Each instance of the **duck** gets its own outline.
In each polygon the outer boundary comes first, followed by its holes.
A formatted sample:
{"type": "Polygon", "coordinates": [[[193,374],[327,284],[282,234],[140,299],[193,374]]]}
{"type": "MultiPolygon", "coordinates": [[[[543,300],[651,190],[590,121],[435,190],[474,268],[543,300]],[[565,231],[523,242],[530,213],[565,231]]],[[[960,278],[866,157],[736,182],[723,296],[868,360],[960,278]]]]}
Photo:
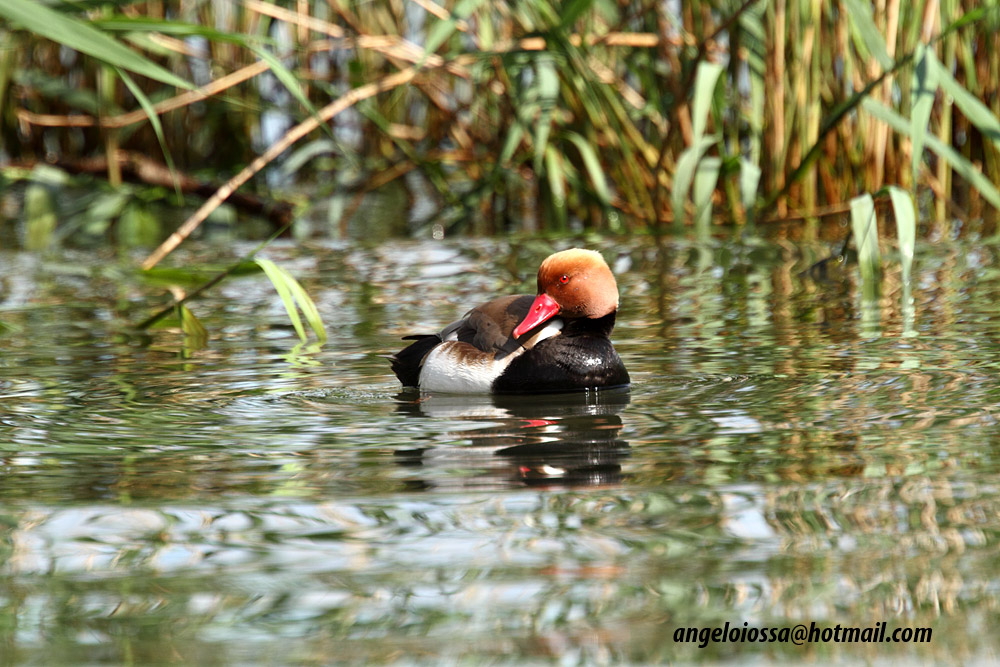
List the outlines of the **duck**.
{"type": "Polygon", "coordinates": [[[476,307],[438,333],[404,336],[413,343],[391,357],[391,368],[403,386],[426,392],[470,394],[530,394],[598,390],[630,386],[630,376],[610,339],[619,305],[619,294],[615,277],[600,252],[575,247],[549,255],[541,264],[537,274],[537,294],[498,297],[476,307]]]}

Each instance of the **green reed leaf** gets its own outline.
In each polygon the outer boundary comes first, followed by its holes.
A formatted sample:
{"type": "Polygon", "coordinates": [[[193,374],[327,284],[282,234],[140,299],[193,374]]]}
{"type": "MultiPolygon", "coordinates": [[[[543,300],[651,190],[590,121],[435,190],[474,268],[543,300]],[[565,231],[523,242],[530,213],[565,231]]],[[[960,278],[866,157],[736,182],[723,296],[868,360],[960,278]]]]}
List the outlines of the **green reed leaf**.
{"type": "Polygon", "coordinates": [[[594,0],[570,0],[563,4],[560,13],[560,27],[565,29],[571,27],[583,14],[589,10],[594,3],[594,0]]]}
{"type": "Polygon", "coordinates": [[[891,70],[894,64],[893,59],[889,56],[884,39],[873,19],[871,3],[862,2],[862,0],[845,0],[845,5],[852,27],[869,54],[876,59],[883,70],[891,70]]]}
{"type": "Polygon", "coordinates": [[[308,339],[298,311],[301,309],[308,323],[321,342],[325,342],[327,338],[324,327],[315,304],[298,282],[287,271],[270,260],[256,257],[255,262],[262,268],[281,298],[289,318],[299,337],[304,343],[308,339]]]}
{"type": "Polygon", "coordinates": [[[878,240],[878,231],[874,200],[870,194],[866,193],[852,199],[850,203],[852,228],[858,253],[858,260],[863,283],[870,285],[876,284],[881,261],[878,240]]]}
{"type": "Polygon", "coordinates": [[[706,127],[717,82],[724,68],[721,64],[703,61],[699,63],[693,90],[691,119],[693,131],[693,144],[697,144],[704,134],[706,127]]]}
{"type": "Polygon", "coordinates": [[[740,158],[740,172],[739,185],[741,201],[747,215],[751,215],[754,210],[757,196],[758,188],[762,172],[759,166],[751,160],[746,158],[740,158]]]}
{"type": "Polygon", "coordinates": [[[457,21],[467,19],[484,0],[459,0],[449,17],[436,23],[428,33],[424,48],[427,54],[434,53],[457,30],[457,21]]]}
{"type": "Polygon", "coordinates": [[[759,3],[755,6],[740,14],[739,25],[742,30],[742,45],[746,52],[750,89],[749,105],[744,113],[751,131],[749,135],[749,159],[757,170],[757,179],[759,183],[761,155],[761,147],[765,122],[764,113],[766,94],[765,77],[768,39],[764,21],[766,10],[765,3],[759,3]]]}
{"type": "Polygon", "coordinates": [[[580,153],[585,168],[593,186],[595,192],[601,201],[606,206],[610,204],[611,196],[604,170],[601,166],[599,159],[592,145],[587,142],[581,134],[574,132],[567,132],[566,136],[577,148],[580,153]]]}
{"type": "Polygon", "coordinates": [[[499,157],[498,164],[504,167],[509,167],[511,158],[524,137],[524,125],[516,120],[510,125],[499,157]]]}
{"type": "Polygon", "coordinates": [[[550,144],[545,153],[545,170],[553,205],[560,227],[564,227],[566,212],[566,201],[565,178],[563,170],[562,157],[550,144]]]}
{"type": "Polygon", "coordinates": [[[911,165],[912,173],[912,181],[915,187],[918,181],[919,169],[922,159],[925,139],[938,85],[938,65],[934,49],[919,43],[916,50],[915,63],[911,92],[911,105],[910,136],[912,143],[911,165]]]}
{"type": "Polygon", "coordinates": [[[272,72],[281,83],[312,116],[317,116],[317,110],[308,98],[299,78],[285,66],[281,59],[275,56],[272,52],[265,48],[256,46],[251,46],[252,51],[269,65],[272,72]]]}
{"type": "MultiPolygon", "coordinates": [[[[964,178],[979,191],[982,196],[995,208],[1000,210],[1000,190],[979,169],[952,147],[944,143],[931,132],[925,135],[925,145],[940,157],[948,162],[952,169],[964,178]]],[[[861,104],[864,110],[885,123],[898,132],[908,136],[911,129],[909,122],[890,108],[867,97],[861,104]]]]}
{"type": "Polygon", "coordinates": [[[3,0],[0,4],[0,16],[32,33],[59,43],[110,64],[170,85],[186,89],[194,88],[191,84],[134,51],[124,44],[97,29],[89,23],[61,13],[33,0],[3,0]]]}
{"type": "Polygon", "coordinates": [[[710,137],[703,137],[697,142],[683,151],[677,163],[671,195],[672,208],[675,225],[679,225],[685,220],[684,208],[699,162],[706,151],[718,140],[715,136],[710,137]]]}
{"type": "Polygon", "coordinates": [[[206,328],[188,307],[184,304],[178,304],[177,308],[182,330],[185,336],[185,347],[197,349],[203,348],[207,342],[208,338],[208,333],[206,328]]]}
{"type": "Polygon", "coordinates": [[[951,96],[963,115],[1000,149],[1000,119],[979,99],[965,87],[957,81],[943,65],[935,59],[933,62],[936,78],[944,92],[951,96]]]}
{"type": "Polygon", "coordinates": [[[698,165],[694,177],[692,198],[695,208],[695,226],[697,235],[703,239],[708,237],[711,223],[712,203],[712,196],[716,187],[723,159],[715,156],[702,158],[698,165]]]}
{"type": "Polygon", "coordinates": [[[183,195],[178,174],[175,168],[175,164],[165,138],[161,122],[152,102],[128,74],[117,66],[115,70],[126,86],[139,103],[141,107],[146,113],[161,149],[165,162],[170,174],[178,201],[182,201],[183,195]]]}
{"type": "Polygon", "coordinates": [[[559,92],[559,79],[554,62],[551,57],[544,55],[535,60],[534,72],[535,78],[529,96],[538,100],[540,111],[537,121],[534,139],[534,168],[536,172],[540,171],[543,159],[547,152],[548,142],[552,125],[552,115],[559,92]]]}
{"type": "Polygon", "coordinates": [[[274,41],[260,35],[255,35],[251,37],[245,34],[226,32],[197,24],[139,16],[130,17],[119,15],[97,18],[89,22],[93,26],[99,30],[121,32],[137,34],[142,33],[158,33],[177,37],[194,36],[201,36],[213,42],[246,45],[251,41],[258,42],[269,42],[274,41]]]}
{"type": "Polygon", "coordinates": [[[318,309],[313,301],[301,284],[289,275],[289,287],[295,300],[307,322],[321,344],[327,342],[327,335],[318,309]]]}
{"type": "Polygon", "coordinates": [[[902,279],[904,284],[909,285],[911,278],[911,272],[914,254],[917,217],[912,197],[907,191],[896,186],[888,186],[888,190],[894,213],[896,223],[898,240],[901,259],[902,279]]]}

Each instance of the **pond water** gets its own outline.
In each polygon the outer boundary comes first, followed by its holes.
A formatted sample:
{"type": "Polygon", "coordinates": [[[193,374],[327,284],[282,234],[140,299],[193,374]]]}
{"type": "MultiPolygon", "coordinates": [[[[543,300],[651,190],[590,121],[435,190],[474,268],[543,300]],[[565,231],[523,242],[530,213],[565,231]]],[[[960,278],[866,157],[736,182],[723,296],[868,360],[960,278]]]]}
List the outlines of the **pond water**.
{"type": "MultiPolygon", "coordinates": [[[[401,663],[610,664],[680,662],[990,663],[1000,657],[1000,261],[1000,246],[983,240],[918,246],[911,314],[900,308],[898,271],[886,272],[881,303],[864,308],[853,266],[809,272],[835,245],[760,241],[744,246],[638,239],[597,243],[618,275],[623,301],[614,340],[634,379],[630,391],[590,395],[500,399],[402,394],[385,358],[407,333],[434,331],[491,295],[532,291],[538,262],[562,243],[461,240],[430,242],[276,244],[264,253],[301,279],[324,315],[331,340],[322,347],[299,346],[280,302],[262,273],[231,278],[190,306],[210,333],[204,345],[168,323],[141,336],[129,328],[166,302],[165,286],[142,281],[124,260],[68,251],[52,256],[0,250],[0,654],[4,663],[223,664],[401,663]],[[931,628],[932,640],[920,643],[677,642],[677,628],[872,627],[884,622],[887,629],[931,628]]],[[[222,264],[250,249],[250,245],[184,247],[166,262],[172,266],[222,264]]]]}

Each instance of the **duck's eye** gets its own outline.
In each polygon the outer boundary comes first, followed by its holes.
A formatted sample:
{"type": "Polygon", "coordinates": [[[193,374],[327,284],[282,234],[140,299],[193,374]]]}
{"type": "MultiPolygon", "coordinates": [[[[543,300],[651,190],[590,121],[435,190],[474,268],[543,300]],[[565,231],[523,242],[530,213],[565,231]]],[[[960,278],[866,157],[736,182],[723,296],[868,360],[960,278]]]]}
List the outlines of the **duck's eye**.
{"type": "Polygon", "coordinates": [[[562,284],[567,284],[569,280],[569,276],[564,274],[564,275],[560,276],[559,281],[562,284]]]}

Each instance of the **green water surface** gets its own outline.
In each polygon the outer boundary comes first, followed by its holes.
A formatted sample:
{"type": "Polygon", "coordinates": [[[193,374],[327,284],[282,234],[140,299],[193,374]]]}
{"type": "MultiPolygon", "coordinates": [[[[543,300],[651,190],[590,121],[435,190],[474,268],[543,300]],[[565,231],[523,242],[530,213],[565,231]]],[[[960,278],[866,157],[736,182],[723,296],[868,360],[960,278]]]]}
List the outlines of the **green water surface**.
{"type": "MultiPolygon", "coordinates": [[[[637,240],[597,243],[618,276],[623,302],[613,339],[635,381],[629,392],[521,400],[401,394],[384,356],[400,348],[402,335],[436,330],[491,295],[533,291],[535,267],[562,243],[488,241],[394,242],[373,249],[352,243],[278,244],[265,253],[299,278],[320,306],[331,340],[321,348],[301,346],[271,285],[262,274],[231,278],[190,306],[210,333],[206,344],[185,335],[174,322],[142,334],[129,328],[166,302],[165,287],[136,276],[133,261],[69,250],[53,256],[0,250],[0,662],[7,664],[425,664],[830,663],[989,663],[1000,659],[1000,304],[1000,246],[984,242],[918,247],[911,314],[901,308],[898,272],[886,272],[879,306],[863,308],[855,267],[831,264],[827,273],[807,270],[833,246],[759,242],[745,247],[637,240]],[[742,627],[844,626],[933,629],[926,643],[677,643],[676,628],[724,626],[742,627]]],[[[251,246],[183,247],[167,265],[225,264],[251,246]]]]}

